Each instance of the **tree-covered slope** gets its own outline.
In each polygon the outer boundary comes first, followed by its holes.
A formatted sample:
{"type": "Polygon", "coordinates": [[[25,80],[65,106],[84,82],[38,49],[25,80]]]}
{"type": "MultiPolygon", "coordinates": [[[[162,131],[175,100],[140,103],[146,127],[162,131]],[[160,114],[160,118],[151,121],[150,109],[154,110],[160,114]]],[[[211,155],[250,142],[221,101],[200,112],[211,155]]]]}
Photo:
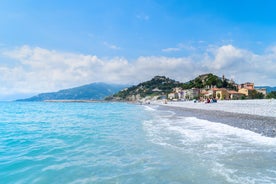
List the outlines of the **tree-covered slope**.
{"type": "Polygon", "coordinates": [[[130,87],[126,89],[122,90],[111,97],[110,97],[106,99],[113,100],[121,100],[134,101],[148,96],[151,97],[161,95],[166,95],[171,92],[172,92],[174,87],[180,87],[184,89],[198,88],[203,89],[209,89],[213,87],[217,87],[220,88],[222,87],[230,89],[235,89],[235,83],[232,81],[223,77],[221,78],[217,76],[210,73],[211,74],[207,74],[201,75],[192,80],[188,81],[190,82],[182,83],[168,78],[164,76],[157,76],[150,80],[139,84],[135,86],[130,87]]]}
{"type": "Polygon", "coordinates": [[[164,76],[155,76],[154,78],[150,80],[139,84],[135,86],[130,87],[119,92],[111,97],[111,99],[125,100],[129,100],[130,99],[134,96],[138,96],[137,95],[142,98],[148,96],[153,96],[166,94],[172,91],[172,89],[176,87],[179,87],[183,84],[179,82],[168,78],[164,76]]]}
{"type": "Polygon", "coordinates": [[[235,85],[234,81],[232,81],[223,77],[219,77],[211,73],[208,74],[200,75],[194,79],[187,82],[182,86],[185,89],[197,88],[208,89],[213,87],[222,88],[235,89],[235,85]]]}

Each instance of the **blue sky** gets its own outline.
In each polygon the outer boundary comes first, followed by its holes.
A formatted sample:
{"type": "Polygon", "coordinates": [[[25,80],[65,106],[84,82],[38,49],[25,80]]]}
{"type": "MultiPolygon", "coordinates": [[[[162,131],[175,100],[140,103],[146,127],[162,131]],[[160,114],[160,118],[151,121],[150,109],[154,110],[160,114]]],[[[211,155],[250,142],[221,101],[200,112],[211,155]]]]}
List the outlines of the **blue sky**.
{"type": "Polygon", "coordinates": [[[0,93],[0,99],[20,94],[26,95],[76,86],[93,82],[125,83],[134,84],[151,78],[156,75],[165,75],[184,82],[202,73],[212,72],[218,75],[224,74],[238,82],[252,81],[259,85],[276,85],[276,26],[276,1],[270,0],[261,1],[257,0],[214,0],[210,1],[196,0],[167,0],[103,0],[99,1],[85,0],[72,1],[58,0],[21,0],[0,1],[0,70],[2,74],[0,93]]]}

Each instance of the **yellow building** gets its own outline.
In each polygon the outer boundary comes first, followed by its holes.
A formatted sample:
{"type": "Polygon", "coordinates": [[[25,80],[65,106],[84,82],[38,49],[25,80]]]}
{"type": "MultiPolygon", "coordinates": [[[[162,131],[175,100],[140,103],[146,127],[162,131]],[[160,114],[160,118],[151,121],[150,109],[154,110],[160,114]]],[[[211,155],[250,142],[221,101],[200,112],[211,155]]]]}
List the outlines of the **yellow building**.
{"type": "Polygon", "coordinates": [[[247,83],[240,84],[238,87],[239,90],[245,88],[245,89],[254,90],[254,83],[247,82],[247,83]]]}
{"type": "Polygon", "coordinates": [[[228,91],[224,88],[220,88],[216,90],[216,99],[223,100],[229,100],[229,95],[228,91]]]}
{"type": "Polygon", "coordinates": [[[229,96],[229,98],[232,99],[241,99],[243,95],[244,97],[244,94],[242,93],[236,92],[238,91],[231,90],[229,92],[228,90],[229,96]]]}
{"type": "Polygon", "coordinates": [[[249,96],[253,90],[252,89],[242,88],[238,90],[238,92],[244,94],[245,96],[249,96]]]}

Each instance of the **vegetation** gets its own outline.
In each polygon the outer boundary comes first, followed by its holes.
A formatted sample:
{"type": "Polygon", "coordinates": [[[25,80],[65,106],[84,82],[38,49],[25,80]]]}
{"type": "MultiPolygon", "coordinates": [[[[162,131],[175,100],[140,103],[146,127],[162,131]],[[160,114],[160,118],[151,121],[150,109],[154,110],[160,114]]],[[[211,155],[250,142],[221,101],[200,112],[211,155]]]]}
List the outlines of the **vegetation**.
{"type": "Polygon", "coordinates": [[[259,92],[255,90],[253,90],[248,96],[249,99],[263,99],[264,98],[264,94],[259,92]]]}
{"type": "Polygon", "coordinates": [[[217,76],[210,73],[209,74],[201,75],[194,79],[182,85],[183,90],[184,89],[199,88],[209,89],[213,87],[222,88],[226,88],[236,90],[236,88],[233,81],[232,81],[228,79],[221,78],[217,76]]]}
{"type": "Polygon", "coordinates": [[[121,91],[113,96],[113,98],[121,99],[122,100],[126,100],[138,95],[139,96],[143,98],[147,96],[153,96],[164,95],[169,93],[173,91],[171,90],[176,87],[179,87],[183,84],[181,83],[176,81],[165,77],[166,76],[157,76],[152,79],[152,80],[138,84],[137,86],[133,86],[124,90],[121,91]]]}
{"type": "MultiPolygon", "coordinates": [[[[105,100],[135,100],[147,97],[163,98],[173,91],[174,88],[179,87],[183,89],[189,89],[193,88],[208,89],[216,87],[219,88],[223,88],[235,90],[237,85],[232,81],[223,77],[219,77],[210,73],[208,74],[201,75],[190,81],[185,83],[181,83],[177,81],[168,78],[164,76],[157,76],[150,80],[128,88],[124,89],[127,85],[111,85],[103,83],[94,83],[74,88],[69,89],[61,90],[57,92],[47,93],[42,93],[30,98],[26,99],[21,99],[17,101],[33,101],[56,100],[101,100],[105,98],[105,100]],[[109,96],[113,94],[116,95],[109,96]]],[[[263,99],[264,95],[260,93],[253,89],[247,97],[243,96],[242,95],[241,99],[263,99]]],[[[276,98],[276,87],[271,87],[263,86],[268,90],[268,94],[265,98],[276,98]]],[[[222,98],[226,98],[223,95],[222,98]]],[[[220,98],[220,95],[217,96],[220,98]]]]}
{"type": "Polygon", "coordinates": [[[271,99],[273,98],[276,99],[276,91],[271,91],[271,92],[267,94],[266,98],[271,99]]]}
{"type": "Polygon", "coordinates": [[[171,79],[167,78],[164,76],[157,76],[150,80],[151,81],[144,82],[121,91],[112,97],[110,97],[106,99],[127,100],[134,100],[137,98],[143,98],[148,96],[152,97],[155,96],[159,96],[166,95],[171,92],[172,92],[173,88],[177,87],[181,87],[183,89],[189,89],[193,88],[208,89],[215,87],[219,88],[223,87],[229,89],[234,89],[235,91],[235,84],[234,82],[227,79],[221,78],[217,76],[210,73],[210,74],[201,75],[194,79],[186,83],[181,83],[171,79]]]}

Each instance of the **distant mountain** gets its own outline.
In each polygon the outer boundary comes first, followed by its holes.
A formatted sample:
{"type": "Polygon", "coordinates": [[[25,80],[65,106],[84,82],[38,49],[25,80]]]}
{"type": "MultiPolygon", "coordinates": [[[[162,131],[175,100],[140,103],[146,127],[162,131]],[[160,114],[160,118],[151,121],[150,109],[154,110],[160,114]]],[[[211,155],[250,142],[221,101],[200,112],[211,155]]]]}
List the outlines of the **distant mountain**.
{"type": "Polygon", "coordinates": [[[106,97],[114,94],[123,89],[127,87],[126,85],[120,85],[101,83],[93,83],[91,84],[85,85],[78,87],[67,89],[61,90],[57,92],[43,93],[37,95],[30,98],[16,100],[19,101],[35,101],[56,100],[102,100],[106,97]]]}
{"type": "Polygon", "coordinates": [[[265,86],[255,86],[255,88],[266,88],[268,94],[269,93],[273,91],[276,91],[276,85],[275,87],[265,86]]]}

